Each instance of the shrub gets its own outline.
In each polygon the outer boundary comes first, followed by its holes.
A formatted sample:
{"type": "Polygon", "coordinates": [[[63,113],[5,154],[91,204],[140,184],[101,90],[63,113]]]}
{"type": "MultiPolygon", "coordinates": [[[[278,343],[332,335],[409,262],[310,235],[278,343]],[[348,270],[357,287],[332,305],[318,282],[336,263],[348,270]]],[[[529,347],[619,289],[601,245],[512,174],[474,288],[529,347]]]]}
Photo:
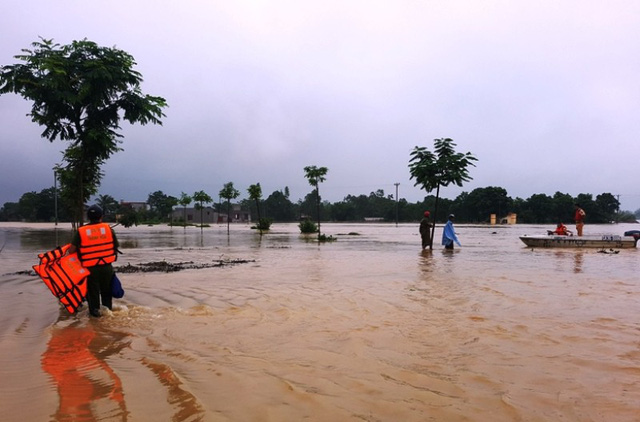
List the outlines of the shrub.
{"type": "Polygon", "coordinates": [[[318,241],[321,242],[332,242],[337,240],[337,239],[330,235],[328,236],[324,234],[319,234],[318,237],[318,241]]]}
{"type": "Polygon", "coordinates": [[[300,231],[305,234],[318,232],[318,228],[315,222],[311,221],[312,220],[304,219],[306,220],[302,220],[299,224],[300,231]]]}
{"type": "Polygon", "coordinates": [[[260,218],[254,228],[261,231],[267,231],[269,230],[272,223],[272,220],[268,218],[260,218]]]}

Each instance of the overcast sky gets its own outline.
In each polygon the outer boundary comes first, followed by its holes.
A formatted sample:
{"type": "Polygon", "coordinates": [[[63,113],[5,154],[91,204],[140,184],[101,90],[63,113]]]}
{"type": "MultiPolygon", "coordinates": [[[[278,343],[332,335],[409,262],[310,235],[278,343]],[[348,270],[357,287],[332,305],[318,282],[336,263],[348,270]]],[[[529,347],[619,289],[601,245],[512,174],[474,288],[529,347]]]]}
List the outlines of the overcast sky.
{"type": "MultiPolygon", "coordinates": [[[[231,181],[246,199],[248,185],[260,182],[265,196],[289,186],[293,202],[312,191],[302,171],[307,165],[328,166],[327,180],[319,188],[324,199],[333,202],[382,189],[391,195],[399,182],[399,196],[415,203],[427,195],[409,179],[408,160],[414,146],[433,147],[433,138],[453,138],[459,152],[472,152],[479,160],[470,172],[473,180],[462,187],[444,188],[442,196],[453,199],[461,192],[489,186],[504,187],[510,196],[525,199],[536,193],[598,194],[606,192],[618,195],[624,210],[640,209],[640,1],[592,0],[570,1],[420,1],[278,0],[262,1],[126,0],[96,1],[4,0],[0,20],[0,64],[16,64],[14,56],[41,36],[62,44],[85,38],[107,47],[116,47],[132,54],[143,77],[142,92],[165,97],[169,105],[163,126],[122,124],[123,149],[107,162],[100,192],[125,201],[145,201],[149,193],[159,190],[172,196],[203,190],[216,199],[224,183],[231,181]]],[[[32,103],[15,94],[0,95],[0,204],[17,201],[23,193],[53,187],[53,170],[67,144],[61,141],[51,143],[40,136],[43,129],[27,118],[32,103]]]]}

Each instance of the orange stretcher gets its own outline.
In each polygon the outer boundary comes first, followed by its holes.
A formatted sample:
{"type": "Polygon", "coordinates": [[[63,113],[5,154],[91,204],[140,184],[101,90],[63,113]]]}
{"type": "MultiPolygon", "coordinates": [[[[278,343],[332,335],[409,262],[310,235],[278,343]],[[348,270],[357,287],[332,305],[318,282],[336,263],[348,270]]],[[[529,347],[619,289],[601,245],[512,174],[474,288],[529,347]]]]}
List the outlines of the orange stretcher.
{"type": "Polygon", "coordinates": [[[70,254],[66,254],[71,245],[69,244],[55,248],[53,250],[37,255],[40,261],[38,265],[33,266],[34,271],[39,275],[55,297],[56,296],[69,313],[74,314],[81,305],[86,297],[87,291],[87,283],[86,279],[89,274],[89,270],[83,266],[76,253],[70,254]]]}

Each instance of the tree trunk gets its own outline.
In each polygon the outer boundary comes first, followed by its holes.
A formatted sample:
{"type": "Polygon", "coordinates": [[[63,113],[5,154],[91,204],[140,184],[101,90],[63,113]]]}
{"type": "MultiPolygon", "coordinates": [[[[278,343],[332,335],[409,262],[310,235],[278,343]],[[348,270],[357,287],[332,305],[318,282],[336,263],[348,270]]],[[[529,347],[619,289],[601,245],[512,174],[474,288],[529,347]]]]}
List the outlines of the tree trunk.
{"type": "Polygon", "coordinates": [[[317,199],[316,203],[317,207],[317,211],[318,231],[318,236],[319,238],[321,233],[320,224],[320,203],[319,186],[316,186],[317,199]]]}
{"type": "Polygon", "coordinates": [[[440,185],[438,184],[436,192],[436,197],[434,209],[433,221],[431,234],[430,239],[430,244],[429,246],[431,251],[433,248],[433,243],[435,231],[436,222],[438,207],[439,195],[439,191],[440,185]]]}
{"type": "Polygon", "coordinates": [[[228,199],[227,206],[227,233],[229,236],[230,232],[230,199],[228,199]]]}

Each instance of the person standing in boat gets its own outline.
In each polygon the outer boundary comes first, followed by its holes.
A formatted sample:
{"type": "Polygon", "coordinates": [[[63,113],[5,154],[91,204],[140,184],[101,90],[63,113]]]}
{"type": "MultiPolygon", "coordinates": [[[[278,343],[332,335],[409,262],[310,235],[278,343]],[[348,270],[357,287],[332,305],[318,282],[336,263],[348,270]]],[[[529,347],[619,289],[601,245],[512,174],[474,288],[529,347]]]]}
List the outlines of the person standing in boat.
{"type": "Polygon", "coordinates": [[[579,204],[576,203],[574,207],[575,208],[574,219],[575,220],[577,236],[582,236],[583,234],[584,218],[585,220],[586,215],[585,211],[581,208],[579,204]]]}
{"type": "Polygon", "coordinates": [[[69,253],[78,252],[78,256],[84,267],[88,268],[90,274],[87,279],[87,299],[90,315],[94,317],[100,317],[100,304],[112,310],[112,288],[111,284],[114,273],[112,264],[117,258],[119,244],[114,231],[108,224],[102,222],[103,212],[99,206],[93,205],[87,209],[88,224],[82,226],[74,233],[69,253]]]}
{"type": "Polygon", "coordinates": [[[454,229],[453,222],[455,218],[454,214],[450,214],[447,222],[443,230],[442,241],[442,245],[444,245],[445,249],[449,249],[454,250],[454,241],[458,246],[462,246],[458,239],[454,229]]]}
{"type": "Polygon", "coordinates": [[[430,211],[425,211],[424,216],[420,222],[419,232],[420,232],[422,243],[422,248],[423,250],[429,246],[431,242],[431,224],[429,220],[430,215],[430,211]]]}

